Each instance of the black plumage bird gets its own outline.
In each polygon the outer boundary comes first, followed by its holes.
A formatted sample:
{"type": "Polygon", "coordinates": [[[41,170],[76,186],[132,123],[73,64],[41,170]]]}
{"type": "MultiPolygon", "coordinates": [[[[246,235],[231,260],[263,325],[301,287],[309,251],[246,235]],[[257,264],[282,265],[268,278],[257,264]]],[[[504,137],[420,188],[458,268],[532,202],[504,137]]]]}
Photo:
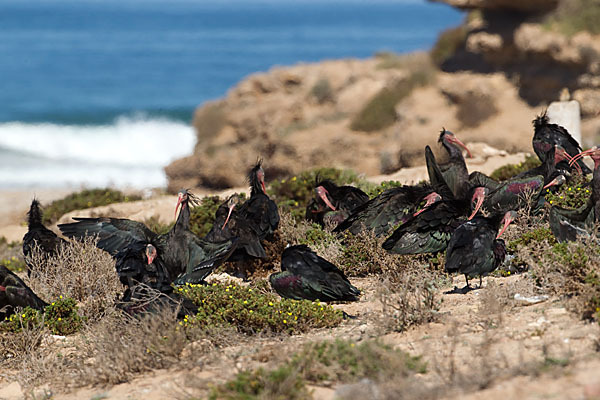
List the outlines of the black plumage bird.
{"type": "Polygon", "coordinates": [[[244,218],[235,208],[240,202],[238,194],[233,194],[223,203],[217,209],[213,226],[204,239],[211,242],[217,242],[237,238],[238,240],[237,248],[231,257],[231,261],[238,261],[247,259],[248,257],[259,258],[263,258],[267,257],[266,253],[256,232],[251,226],[249,221],[244,218]]]}
{"type": "Polygon", "coordinates": [[[516,217],[516,211],[509,211],[504,214],[498,213],[488,217],[478,216],[462,224],[454,232],[447,246],[445,269],[448,273],[460,273],[465,275],[466,285],[463,289],[455,289],[455,291],[464,293],[470,289],[469,278],[479,276],[481,288],[482,277],[494,271],[504,260],[506,253],[505,243],[499,237],[516,217]],[[498,232],[501,224],[503,224],[502,230],[498,232]]]}
{"type": "Polygon", "coordinates": [[[190,196],[183,196],[182,200],[177,203],[182,207],[177,221],[170,231],[164,234],[157,234],[140,222],[117,218],[73,218],[78,222],[58,225],[61,232],[68,237],[81,239],[87,236],[98,236],[97,246],[115,256],[120,252],[134,245],[150,244],[156,248],[157,254],[155,261],[163,264],[169,280],[175,279],[176,284],[200,282],[218,266],[227,259],[236,248],[237,240],[233,239],[216,243],[212,243],[198,237],[189,230],[190,211],[187,202],[190,196]]]}
{"type": "MultiPolygon", "coordinates": [[[[468,182],[469,176],[467,168],[462,152],[461,148],[465,150],[470,158],[471,153],[464,143],[459,140],[454,133],[442,128],[438,141],[446,151],[448,156],[448,161],[439,165],[440,170],[445,181],[456,199],[466,198],[470,189],[468,182]]],[[[430,178],[431,184],[436,187],[435,182],[430,178]]],[[[444,199],[448,197],[440,193],[444,199]]]]}
{"type": "Polygon", "coordinates": [[[46,228],[42,222],[42,214],[39,201],[37,199],[33,199],[28,214],[28,231],[23,238],[23,252],[27,268],[28,277],[30,276],[33,266],[31,262],[30,257],[36,245],[40,248],[43,254],[48,257],[55,255],[58,249],[62,244],[66,243],[65,240],[59,237],[52,231],[46,228]]]}
{"type": "Polygon", "coordinates": [[[21,308],[30,307],[39,310],[44,309],[48,304],[41,299],[15,274],[5,267],[0,265],[0,321],[14,313],[15,308],[19,307],[21,308]]]}
{"type": "Polygon", "coordinates": [[[336,225],[347,218],[359,207],[370,200],[368,195],[358,188],[346,185],[339,186],[330,180],[326,179],[318,181],[315,185],[315,192],[317,196],[309,203],[306,213],[306,219],[323,225],[328,214],[332,214],[329,217],[332,223],[336,225]]]}
{"type": "Polygon", "coordinates": [[[282,272],[270,275],[269,280],[274,290],[282,297],[298,300],[343,301],[356,301],[361,292],[350,283],[342,271],[330,262],[319,256],[306,245],[297,245],[286,248],[282,254],[281,265],[282,272]]]}
{"type": "Polygon", "coordinates": [[[262,167],[262,160],[259,160],[255,166],[249,171],[248,178],[251,189],[250,199],[243,203],[239,210],[239,214],[248,221],[249,225],[256,233],[261,241],[272,236],[273,232],[277,229],[280,219],[276,203],[266,194],[266,189],[264,181],[264,171],[262,167]]]}
{"type": "Polygon", "coordinates": [[[590,156],[594,162],[593,178],[591,183],[592,191],[590,196],[584,205],[576,209],[566,209],[555,206],[551,207],[549,215],[550,227],[554,235],[559,242],[571,241],[575,240],[579,237],[589,237],[593,229],[594,224],[600,219],[600,149],[596,146],[588,150],[581,152],[573,158],[572,162],[577,162],[582,156],[590,156]]]}
{"type": "MultiPolygon", "coordinates": [[[[578,154],[582,149],[578,142],[575,140],[565,128],[559,125],[550,123],[546,111],[533,121],[534,131],[534,135],[532,141],[533,148],[537,156],[543,163],[546,159],[547,154],[554,145],[559,145],[572,157],[578,154]]],[[[578,160],[578,164],[583,173],[587,174],[592,171],[584,164],[582,160],[578,160]]]]}
{"type": "Polygon", "coordinates": [[[371,230],[378,237],[388,234],[391,229],[401,223],[405,222],[412,216],[422,212],[434,203],[441,200],[441,196],[435,192],[430,185],[417,185],[415,186],[405,186],[389,189],[355,209],[355,211],[335,228],[333,232],[342,232],[347,230],[353,234],[357,234],[364,230],[371,230]],[[425,200],[425,205],[422,207],[418,206],[425,200]]]}
{"type": "Polygon", "coordinates": [[[445,250],[454,230],[466,219],[472,219],[478,212],[486,196],[487,189],[479,187],[472,190],[473,194],[470,199],[443,200],[435,203],[418,215],[412,217],[398,228],[392,234],[383,244],[383,248],[391,253],[404,254],[432,253],[445,250]],[[470,212],[474,201],[475,205],[472,212],[470,212]]]}

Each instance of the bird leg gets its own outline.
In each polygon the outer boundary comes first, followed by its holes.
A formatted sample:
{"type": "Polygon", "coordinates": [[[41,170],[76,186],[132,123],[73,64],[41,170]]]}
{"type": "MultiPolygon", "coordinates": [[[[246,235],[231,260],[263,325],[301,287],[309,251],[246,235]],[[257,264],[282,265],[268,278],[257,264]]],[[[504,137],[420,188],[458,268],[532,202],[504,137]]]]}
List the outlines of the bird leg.
{"type": "Polygon", "coordinates": [[[483,287],[482,286],[482,276],[481,274],[479,278],[480,278],[479,288],[483,287]]]}

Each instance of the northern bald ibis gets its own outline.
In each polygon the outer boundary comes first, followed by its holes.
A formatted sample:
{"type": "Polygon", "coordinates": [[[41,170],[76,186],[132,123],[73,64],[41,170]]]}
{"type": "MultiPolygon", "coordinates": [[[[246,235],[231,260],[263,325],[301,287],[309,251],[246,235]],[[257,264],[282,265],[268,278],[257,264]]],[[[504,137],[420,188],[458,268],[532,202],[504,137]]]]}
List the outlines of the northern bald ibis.
{"type": "Polygon", "coordinates": [[[356,301],[360,295],[360,291],[350,283],[342,271],[330,262],[319,256],[306,245],[295,245],[287,248],[283,251],[281,261],[281,272],[270,275],[269,280],[274,290],[282,297],[298,300],[345,301],[356,301]]]}
{"type": "Polygon", "coordinates": [[[64,239],[60,238],[52,231],[46,228],[42,222],[42,214],[39,201],[34,198],[30,206],[28,213],[28,231],[23,238],[23,252],[27,268],[27,273],[30,277],[33,266],[31,262],[30,257],[36,245],[38,246],[45,256],[51,256],[55,255],[58,249],[62,244],[66,243],[64,239]]]}
{"type": "Polygon", "coordinates": [[[41,299],[15,274],[5,267],[0,265],[0,321],[14,313],[15,307],[30,307],[39,310],[43,310],[48,304],[41,299]]]}
{"type": "Polygon", "coordinates": [[[223,203],[218,208],[215,215],[215,221],[212,228],[204,238],[206,240],[212,242],[227,240],[233,238],[238,238],[238,243],[237,248],[231,257],[231,261],[238,261],[248,258],[248,256],[256,258],[263,258],[267,257],[266,253],[255,231],[251,226],[249,221],[244,218],[236,209],[240,202],[239,195],[233,194],[223,203]]]}
{"type": "Polygon", "coordinates": [[[276,203],[266,194],[266,189],[264,181],[265,175],[262,165],[262,160],[259,160],[255,166],[249,171],[248,178],[251,189],[250,198],[242,204],[239,210],[240,215],[249,222],[250,226],[256,233],[260,240],[271,237],[273,233],[278,227],[280,219],[276,203]]]}
{"type": "Polygon", "coordinates": [[[446,255],[445,270],[449,273],[460,273],[465,275],[466,285],[462,290],[457,288],[452,292],[465,293],[471,289],[468,279],[479,275],[481,288],[482,277],[494,271],[503,261],[507,252],[504,240],[498,239],[517,215],[515,211],[509,211],[505,213],[496,213],[489,217],[478,216],[460,225],[454,232],[448,244],[446,255]],[[502,230],[498,231],[502,223],[502,230]]]}
{"type": "Polygon", "coordinates": [[[412,217],[398,228],[392,234],[383,244],[383,248],[392,253],[405,254],[432,253],[445,250],[453,232],[466,219],[470,220],[476,215],[482,205],[488,191],[486,188],[479,187],[472,190],[473,196],[469,199],[443,200],[435,203],[421,213],[412,217]],[[475,204],[471,213],[473,202],[475,204]]]}
{"type": "MultiPolygon", "coordinates": [[[[578,142],[575,140],[565,128],[559,125],[550,123],[546,111],[533,120],[534,134],[532,141],[533,148],[537,156],[543,163],[547,156],[548,151],[555,145],[559,145],[572,157],[578,154],[582,149],[578,142]]],[[[581,160],[577,162],[585,175],[592,171],[581,160]]]]}
{"type": "Polygon", "coordinates": [[[370,200],[368,195],[358,188],[346,185],[339,186],[329,179],[319,180],[315,185],[315,192],[317,196],[309,203],[306,213],[306,219],[323,225],[327,214],[332,212],[333,216],[331,219],[334,224],[338,224],[344,220],[360,206],[370,200]]]}

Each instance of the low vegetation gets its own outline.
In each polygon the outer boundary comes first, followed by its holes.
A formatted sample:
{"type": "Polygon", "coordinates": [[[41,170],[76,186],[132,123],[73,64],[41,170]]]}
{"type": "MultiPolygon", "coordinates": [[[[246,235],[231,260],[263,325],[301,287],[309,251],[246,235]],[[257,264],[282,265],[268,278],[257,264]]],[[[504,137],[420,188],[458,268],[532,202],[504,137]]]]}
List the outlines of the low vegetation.
{"type": "Polygon", "coordinates": [[[557,190],[552,192],[547,189],[547,193],[545,196],[546,201],[551,205],[569,209],[575,209],[585,205],[588,199],[591,195],[591,187],[589,186],[589,182],[587,178],[581,175],[574,175],[572,179],[558,188],[557,190]]]}
{"type": "Polygon", "coordinates": [[[231,380],[214,388],[208,398],[215,399],[227,398],[234,399],[282,398],[291,399],[311,399],[307,384],[319,384],[325,382],[350,383],[365,379],[375,382],[386,382],[392,380],[403,379],[418,373],[427,373],[426,364],[418,357],[413,357],[406,353],[392,348],[377,341],[368,341],[357,343],[353,341],[337,339],[338,340],[307,343],[300,351],[274,369],[261,368],[240,372],[231,380]]]}
{"type": "Polygon", "coordinates": [[[311,95],[315,98],[318,103],[321,104],[325,103],[329,101],[333,101],[333,92],[329,80],[325,78],[320,78],[310,90],[311,95]]]}
{"type": "Polygon", "coordinates": [[[87,238],[83,242],[73,241],[61,247],[55,257],[45,257],[42,251],[38,248],[34,249],[31,259],[32,269],[28,284],[35,293],[45,301],[50,302],[62,296],[71,298],[79,304],[82,315],[91,320],[97,320],[113,310],[115,299],[124,291],[117,275],[114,261],[108,253],[95,247],[95,239],[87,238]]]}
{"type": "Polygon", "coordinates": [[[550,29],[558,31],[566,35],[570,36],[582,31],[586,31],[595,34],[600,34],[600,27],[598,23],[600,20],[600,2],[597,0],[561,0],[556,10],[546,17],[545,26],[550,29]]]}
{"type": "Polygon", "coordinates": [[[6,320],[0,323],[0,331],[15,333],[33,329],[37,325],[44,325],[52,334],[59,335],[68,335],[77,332],[82,328],[85,318],[79,314],[77,305],[73,299],[59,296],[59,298],[48,305],[43,312],[27,307],[12,315],[6,320]]]}
{"type": "Polygon", "coordinates": [[[458,27],[445,30],[439,35],[437,40],[430,52],[431,59],[435,65],[442,66],[451,56],[455,54],[458,49],[463,46],[466,39],[467,29],[464,25],[458,27]]]}
{"type": "Polygon", "coordinates": [[[493,171],[490,177],[495,180],[500,181],[507,180],[515,176],[520,173],[536,167],[540,165],[541,163],[537,156],[527,156],[523,162],[516,164],[508,164],[501,167],[493,171]]]}
{"type": "Polygon", "coordinates": [[[75,210],[79,210],[117,203],[140,200],[142,197],[135,195],[126,195],[120,191],[106,188],[107,189],[88,189],[75,193],[69,195],[62,199],[51,202],[44,210],[43,224],[52,224],[58,221],[60,217],[67,213],[75,210]]]}
{"type": "Polygon", "coordinates": [[[234,283],[224,284],[214,283],[208,286],[198,285],[187,285],[178,289],[180,293],[189,298],[199,307],[197,314],[193,316],[186,316],[180,325],[185,326],[191,325],[204,328],[228,326],[246,334],[252,334],[269,332],[276,333],[290,333],[302,332],[312,328],[332,327],[338,325],[342,320],[342,313],[325,304],[317,302],[282,299],[277,295],[272,293],[263,291],[255,287],[244,287],[234,283]]]}

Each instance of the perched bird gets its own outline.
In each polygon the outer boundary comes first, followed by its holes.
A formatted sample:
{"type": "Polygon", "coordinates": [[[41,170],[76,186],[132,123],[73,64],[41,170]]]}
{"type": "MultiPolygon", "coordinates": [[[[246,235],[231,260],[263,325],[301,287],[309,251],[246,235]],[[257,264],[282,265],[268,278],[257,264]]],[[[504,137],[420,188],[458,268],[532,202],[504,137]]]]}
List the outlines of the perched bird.
{"type": "Polygon", "coordinates": [[[0,265],[0,321],[14,313],[16,307],[21,307],[19,308],[30,307],[39,310],[44,309],[48,304],[41,299],[15,274],[5,267],[0,265]]]}
{"type": "Polygon", "coordinates": [[[581,157],[590,156],[594,162],[594,167],[593,176],[591,184],[592,189],[591,195],[583,206],[576,209],[567,209],[556,206],[551,206],[549,215],[550,227],[554,235],[559,242],[573,241],[580,237],[590,237],[595,222],[599,220],[600,216],[600,149],[596,146],[588,150],[584,151],[573,157],[571,163],[577,162],[581,157]]]}
{"type": "Polygon", "coordinates": [[[516,211],[509,211],[504,214],[496,213],[489,217],[478,216],[462,224],[454,232],[447,246],[445,269],[449,274],[457,272],[465,275],[466,285],[463,289],[454,290],[463,293],[471,289],[469,285],[469,277],[480,276],[480,288],[482,283],[482,276],[494,271],[504,260],[506,253],[506,247],[504,241],[499,238],[509,225],[517,216],[516,211]],[[502,223],[502,229],[498,232],[502,223]]]}
{"type": "Polygon", "coordinates": [[[258,258],[263,258],[267,257],[266,253],[255,230],[250,226],[250,222],[243,217],[235,208],[240,203],[240,199],[237,194],[233,194],[223,203],[218,208],[215,215],[215,221],[211,229],[204,239],[211,242],[217,242],[234,238],[238,239],[237,248],[231,257],[231,261],[238,261],[246,259],[249,257],[258,258]]]}
{"type": "Polygon", "coordinates": [[[263,240],[270,237],[277,228],[279,224],[280,218],[276,203],[267,196],[264,180],[264,171],[262,168],[262,160],[259,160],[255,166],[250,171],[248,177],[251,189],[250,198],[242,204],[239,210],[239,214],[248,221],[249,225],[256,233],[260,240],[263,240]]]}
{"type": "Polygon", "coordinates": [[[391,253],[404,254],[432,253],[445,250],[454,230],[466,219],[470,220],[475,216],[481,207],[488,191],[486,188],[479,187],[472,189],[473,196],[469,199],[443,200],[435,203],[421,213],[412,217],[398,228],[392,234],[383,244],[383,248],[391,253]],[[468,216],[471,210],[473,203],[475,203],[472,213],[468,216]]]}
{"type": "Polygon", "coordinates": [[[51,256],[55,255],[58,249],[62,244],[66,243],[64,239],[60,238],[53,232],[45,227],[42,222],[42,213],[40,209],[40,204],[37,199],[33,199],[28,214],[28,231],[23,238],[23,253],[25,257],[25,261],[27,266],[27,272],[29,277],[33,268],[30,257],[36,245],[41,249],[42,253],[46,256],[51,256]]]}
{"type": "MultiPolygon", "coordinates": [[[[462,153],[461,148],[467,152],[468,157],[472,156],[466,145],[459,140],[454,133],[442,128],[438,141],[446,151],[448,156],[448,162],[438,165],[444,178],[455,198],[465,198],[468,194],[470,187],[468,183],[469,176],[466,164],[462,153]]],[[[435,187],[434,180],[430,183],[435,187]]],[[[445,199],[444,194],[440,193],[445,199]]]]}
{"type": "Polygon", "coordinates": [[[282,297],[298,300],[345,301],[356,301],[361,292],[352,285],[343,273],[333,264],[318,255],[305,245],[295,245],[287,248],[283,251],[281,261],[281,272],[270,275],[269,280],[274,290],[282,297]]]}
{"type": "Polygon", "coordinates": [[[173,280],[163,262],[162,258],[158,257],[158,252],[156,248],[153,244],[140,241],[136,241],[118,252],[114,257],[116,264],[116,270],[121,282],[129,288],[141,283],[151,288],[166,293],[172,292],[171,283],[173,280]]]}
{"type": "Polygon", "coordinates": [[[354,212],[334,229],[334,232],[342,232],[347,230],[353,234],[357,234],[364,230],[371,230],[378,237],[388,234],[390,230],[399,224],[405,222],[413,215],[417,215],[442,198],[438,193],[434,192],[430,185],[417,185],[415,186],[405,186],[388,189],[376,197],[356,208],[354,212]],[[424,205],[421,209],[419,206],[424,201],[424,205]]]}
{"type": "MultiPolygon", "coordinates": [[[[549,150],[555,145],[559,145],[572,157],[578,154],[582,149],[578,142],[575,140],[565,128],[559,125],[550,123],[546,111],[533,121],[534,131],[534,135],[532,141],[533,148],[537,156],[543,163],[549,150]]],[[[578,164],[585,175],[592,171],[584,164],[582,160],[578,160],[578,164]]]]}
{"type": "Polygon", "coordinates": [[[188,206],[189,196],[183,196],[177,207],[181,206],[181,211],[174,226],[166,234],[157,234],[140,222],[117,218],[73,218],[78,222],[58,225],[61,232],[68,237],[81,239],[87,236],[98,236],[97,246],[115,256],[120,252],[135,244],[141,246],[150,244],[156,248],[157,255],[154,261],[162,263],[170,279],[175,279],[175,284],[194,283],[200,282],[218,266],[227,259],[236,248],[237,240],[233,239],[216,243],[212,243],[198,237],[189,230],[190,211],[188,206]]]}
{"type": "Polygon", "coordinates": [[[306,219],[323,225],[327,214],[332,212],[333,216],[332,221],[336,225],[351,215],[357,208],[369,200],[368,195],[358,188],[351,186],[339,186],[330,180],[326,179],[318,181],[315,185],[315,192],[317,196],[309,203],[306,213],[306,219]]]}

